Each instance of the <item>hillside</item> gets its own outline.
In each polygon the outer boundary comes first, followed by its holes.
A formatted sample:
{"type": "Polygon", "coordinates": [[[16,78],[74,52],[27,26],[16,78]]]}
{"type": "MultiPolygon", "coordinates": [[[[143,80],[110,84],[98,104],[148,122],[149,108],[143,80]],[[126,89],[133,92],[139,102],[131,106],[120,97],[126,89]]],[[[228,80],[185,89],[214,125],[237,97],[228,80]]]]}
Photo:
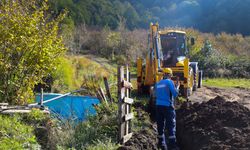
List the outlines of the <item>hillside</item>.
{"type": "Polygon", "coordinates": [[[126,27],[130,29],[141,28],[148,28],[149,22],[159,22],[162,27],[171,26],[192,27],[204,32],[209,32],[218,33],[222,32],[233,33],[240,33],[244,35],[250,35],[250,27],[247,25],[250,19],[249,11],[250,0],[219,0],[221,1],[213,0],[206,1],[202,0],[135,0],[64,0],[50,0],[52,11],[56,14],[66,8],[69,12],[69,15],[65,23],[78,25],[84,23],[88,25],[92,25],[101,27],[108,26],[115,30],[118,27],[120,22],[126,21],[126,27]]]}

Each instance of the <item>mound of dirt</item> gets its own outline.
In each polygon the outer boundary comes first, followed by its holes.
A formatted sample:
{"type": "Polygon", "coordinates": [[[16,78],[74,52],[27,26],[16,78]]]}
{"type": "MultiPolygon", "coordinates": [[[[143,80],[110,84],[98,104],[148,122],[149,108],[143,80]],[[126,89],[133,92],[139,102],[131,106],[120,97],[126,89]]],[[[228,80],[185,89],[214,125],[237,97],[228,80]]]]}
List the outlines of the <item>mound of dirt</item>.
{"type": "Polygon", "coordinates": [[[183,104],[177,112],[177,137],[179,145],[182,150],[190,150],[221,149],[229,149],[231,150],[246,149],[246,150],[250,148],[250,110],[237,102],[229,102],[222,98],[224,97],[217,96],[216,98],[212,99],[207,102],[190,104],[191,105],[183,104]]]}
{"type": "Polygon", "coordinates": [[[141,131],[134,133],[134,134],[130,140],[126,143],[125,142],[125,146],[120,146],[118,150],[157,150],[157,144],[156,146],[157,139],[156,134],[149,130],[141,130],[141,131]]]}
{"type": "Polygon", "coordinates": [[[127,142],[122,146],[117,149],[119,150],[157,150],[157,138],[156,125],[151,122],[149,116],[149,115],[146,111],[147,108],[141,103],[134,103],[133,105],[135,109],[136,112],[135,115],[136,118],[133,124],[134,133],[130,140],[127,142]]]}

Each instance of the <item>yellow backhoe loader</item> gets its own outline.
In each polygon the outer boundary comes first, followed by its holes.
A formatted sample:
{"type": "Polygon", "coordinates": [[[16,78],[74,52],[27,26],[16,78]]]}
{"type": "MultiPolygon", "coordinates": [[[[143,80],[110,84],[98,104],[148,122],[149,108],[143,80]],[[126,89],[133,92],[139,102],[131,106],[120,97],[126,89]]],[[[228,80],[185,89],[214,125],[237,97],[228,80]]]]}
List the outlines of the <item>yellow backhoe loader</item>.
{"type": "Polygon", "coordinates": [[[189,51],[187,47],[188,41],[192,46],[195,43],[194,38],[187,38],[185,31],[173,30],[159,30],[159,26],[158,23],[154,24],[150,23],[150,29],[148,39],[148,53],[145,59],[139,58],[137,60],[137,78],[138,92],[143,93],[149,93],[152,86],[157,82],[162,79],[163,75],[162,70],[164,68],[171,68],[173,72],[173,78],[174,82],[180,82],[180,87],[179,94],[184,97],[188,100],[189,96],[198,88],[201,87],[202,77],[202,72],[198,70],[198,62],[190,62],[189,57],[189,51]]]}

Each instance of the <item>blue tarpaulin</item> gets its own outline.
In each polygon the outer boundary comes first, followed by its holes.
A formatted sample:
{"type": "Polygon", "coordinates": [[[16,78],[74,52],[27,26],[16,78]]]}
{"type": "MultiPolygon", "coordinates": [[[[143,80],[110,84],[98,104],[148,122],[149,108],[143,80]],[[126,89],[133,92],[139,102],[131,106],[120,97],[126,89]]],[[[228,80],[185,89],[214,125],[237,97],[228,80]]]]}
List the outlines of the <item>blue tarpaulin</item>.
{"type": "MultiPolygon", "coordinates": [[[[95,115],[96,113],[95,109],[94,109],[93,105],[99,104],[100,102],[97,98],[88,96],[83,96],[67,95],[67,96],[60,98],[43,104],[45,105],[43,106],[47,106],[49,109],[51,113],[56,115],[62,119],[71,119],[81,121],[85,120],[89,115],[95,115]]],[[[51,93],[45,93],[43,96],[44,101],[57,97],[62,95],[63,94],[51,93]]],[[[40,95],[36,95],[36,102],[40,102],[40,95]]]]}

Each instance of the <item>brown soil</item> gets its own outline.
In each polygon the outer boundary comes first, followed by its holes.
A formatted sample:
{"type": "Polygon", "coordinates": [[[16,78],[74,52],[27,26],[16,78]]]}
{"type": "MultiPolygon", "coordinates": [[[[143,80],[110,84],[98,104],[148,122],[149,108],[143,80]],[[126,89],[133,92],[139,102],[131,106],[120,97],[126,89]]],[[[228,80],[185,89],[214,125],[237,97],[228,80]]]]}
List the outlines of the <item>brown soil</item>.
{"type": "MultiPolygon", "coordinates": [[[[227,89],[208,87],[204,87],[199,89],[190,97],[191,103],[184,103],[177,111],[177,139],[181,150],[208,150],[212,149],[221,150],[250,150],[250,89],[236,88],[227,89]]],[[[144,128],[134,133],[133,137],[123,146],[118,149],[127,150],[157,149],[157,135],[155,123],[149,123],[147,128],[144,128]]],[[[137,113],[137,119],[141,122],[145,122],[147,117],[145,111],[145,106],[136,103],[135,105],[137,113]]]]}
{"type": "Polygon", "coordinates": [[[242,88],[226,88],[208,87],[203,87],[196,90],[190,98],[191,102],[200,102],[207,101],[216,97],[216,96],[220,96],[224,98],[228,101],[237,101],[241,104],[249,108],[250,110],[250,89],[242,88]]]}
{"type": "Polygon", "coordinates": [[[188,106],[187,104],[183,104],[181,108],[177,112],[177,135],[179,144],[182,150],[194,150],[221,149],[225,150],[227,149],[234,150],[238,150],[240,149],[245,150],[249,150],[250,146],[250,110],[237,102],[232,102],[226,101],[223,97],[217,96],[216,98],[212,99],[207,102],[200,103],[195,103],[188,106]]]}
{"type": "Polygon", "coordinates": [[[133,105],[134,109],[135,108],[134,112],[136,112],[136,116],[135,116],[137,120],[134,123],[133,129],[134,129],[132,138],[127,142],[126,142],[124,146],[119,147],[119,150],[157,150],[157,132],[156,125],[151,122],[150,119],[149,114],[146,112],[147,108],[146,106],[139,102],[135,102],[133,105]]]}
{"type": "Polygon", "coordinates": [[[134,133],[133,137],[125,144],[125,146],[120,147],[119,150],[157,150],[157,146],[156,144],[157,140],[156,133],[151,132],[153,131],[142,129],[144,130],[142,130],[138,132],[134,133]]]}

